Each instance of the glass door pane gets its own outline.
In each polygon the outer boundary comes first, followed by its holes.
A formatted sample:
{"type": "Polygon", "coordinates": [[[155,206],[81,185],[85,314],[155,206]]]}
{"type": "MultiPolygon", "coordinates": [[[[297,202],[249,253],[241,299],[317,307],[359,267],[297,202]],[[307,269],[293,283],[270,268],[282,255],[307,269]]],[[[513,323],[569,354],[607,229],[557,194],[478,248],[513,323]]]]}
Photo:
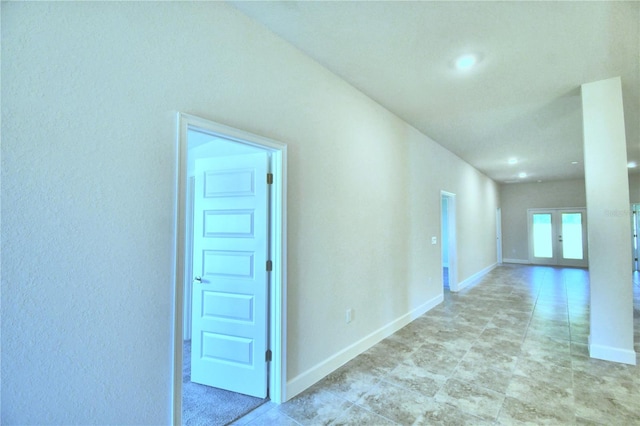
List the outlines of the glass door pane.
{"type": "Polygon", "coordinates": [[[528,209],[529,262],[533,264],[554,265],[580,267],[588,267],[588,251],[586,222],[587,224],[587,213],[585,208],[573,208],[569,209],[552,208],[548,209],[528,209]]]}
{"type": "Polygon", "coordinates": [[[562,257],[565,259],[571,259],[580,260],[584,259],[583,246],[583,232],[582,213],[562,213],[561,224],[561,234],[559,238],[562,244],[562,257]]]}
{"type": "Polygon", "coordinates": [[[533,245],[534,257],[539,258],[553,258],[553,240],[552,219],[552,215],[549,213],[534,213],[532,218],[533,226],[533,245]]]}

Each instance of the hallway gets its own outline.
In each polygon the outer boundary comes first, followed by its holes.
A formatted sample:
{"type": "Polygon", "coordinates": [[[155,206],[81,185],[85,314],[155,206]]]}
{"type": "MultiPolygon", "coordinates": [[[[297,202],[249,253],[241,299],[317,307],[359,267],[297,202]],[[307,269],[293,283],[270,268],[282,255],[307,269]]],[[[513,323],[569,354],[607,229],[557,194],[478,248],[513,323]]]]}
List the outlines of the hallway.
{"type": "MultiPolygon", "coordinates": [[[[466,424],[481,425],[499,424],[510,425],[531,422],[535,424],[640,424],[640,367],[607,362],[589,358],[587,348],[589,329],[589,292],[587,271],[582,269],[505,265],[492,270],[480,283],[457,294],[446,292],[443,303],[339,369],[305,392],[280,406],[268,402],[233,425],[357,425],[466,424]]],[[[640,278],[636,272],[634,283],[635,350],[640,353],[640,278]]]]}

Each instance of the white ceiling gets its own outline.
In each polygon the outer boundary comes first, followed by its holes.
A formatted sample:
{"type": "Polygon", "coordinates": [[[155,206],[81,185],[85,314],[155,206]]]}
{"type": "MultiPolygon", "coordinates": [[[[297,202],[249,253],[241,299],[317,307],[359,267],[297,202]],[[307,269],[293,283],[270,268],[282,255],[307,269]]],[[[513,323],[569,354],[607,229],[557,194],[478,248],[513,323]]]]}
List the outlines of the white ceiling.
{"type": "Polygon", "coordinates": [[[430,2],[288,2],[267,2],[232,2],[234,7],[265,26],[388,109],[495,180],[502,182],[568,179],[584,176],[580,84],[620,76],[622,80],[629,161],[640,162],[640,2],[430,2]],[[467,53],[480,54],[482,59],[475,68],[465,71],[457,70],[452,64],[458,56],[467,53]],[[527,179],[518,179],[518,172],[527,172],[527,179]],[[514,157],[520,162],[509,166],[508,159],[514,157]]]}

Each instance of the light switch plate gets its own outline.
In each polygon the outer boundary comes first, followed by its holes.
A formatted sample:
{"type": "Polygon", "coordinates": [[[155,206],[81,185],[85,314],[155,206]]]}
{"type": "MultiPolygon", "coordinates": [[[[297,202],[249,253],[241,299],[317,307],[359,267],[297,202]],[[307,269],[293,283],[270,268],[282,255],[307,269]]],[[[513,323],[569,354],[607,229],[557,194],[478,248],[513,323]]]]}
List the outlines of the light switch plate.
{"type": "Polygon", "coordinates": [[[437,244],[437,237],[433,236],[431,240],[432,245],[433,245],[437,244]]]}

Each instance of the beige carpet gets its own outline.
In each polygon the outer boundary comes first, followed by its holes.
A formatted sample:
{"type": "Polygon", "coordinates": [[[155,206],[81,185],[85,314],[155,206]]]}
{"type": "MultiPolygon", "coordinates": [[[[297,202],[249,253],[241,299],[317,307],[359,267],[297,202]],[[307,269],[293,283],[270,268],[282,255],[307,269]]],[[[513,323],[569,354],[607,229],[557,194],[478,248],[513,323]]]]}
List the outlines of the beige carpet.
{"type": "Polygon", "coordinates": [[[229,424],[268,401],[268,399],[262,399],[248,396],[191,382],[191,368],[190,364],[191,342],[186,341],[183,348],[183,361],[182,421],[185,426],[220,426],[229,424]]]}

